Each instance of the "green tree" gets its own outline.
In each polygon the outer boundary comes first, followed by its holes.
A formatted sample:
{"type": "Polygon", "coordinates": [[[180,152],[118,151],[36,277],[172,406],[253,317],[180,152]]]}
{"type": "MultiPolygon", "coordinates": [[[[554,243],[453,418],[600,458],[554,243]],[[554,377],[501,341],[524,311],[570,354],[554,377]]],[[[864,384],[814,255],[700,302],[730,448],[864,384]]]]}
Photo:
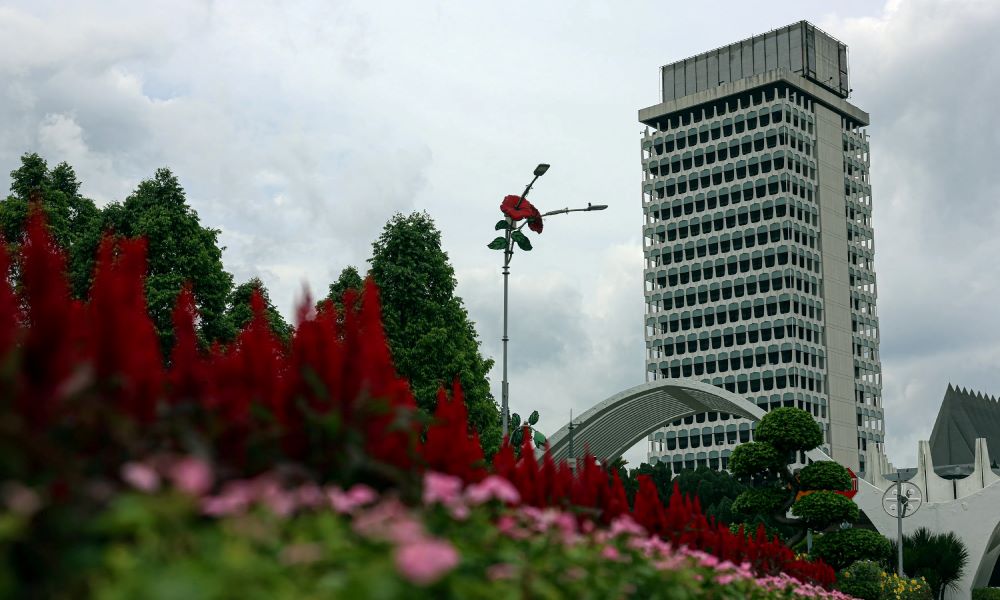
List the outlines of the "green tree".
{"type": "Polygon", "coordinates": [[[294,328],[288,324],[272,303],[268,291],[262,281],[258,277],[254,277],[234,288],[228,299],[226,317],[237,332],[249,324],[253,317],[253,312],[251,306],[251,300],[254,289],[259,292],[265,304],[266,315],[271,329],[275,336],[285,345],[289,345],[294,328]]]}
{"type": "MultiPolygon", "coordinates": [[[[926,528],[920,527],[911,534],[903,536],[903,562],[904,572],[910,577],[923,577],[930,587],[934,598],[939,599],[943,598],[945,590],[956,585],[963,575],[968,564],[969,554],[964,542],[953,532],[936,534],[926,528]]],[[[897,557],[898,547],[895,540],[890,540],[890,556],[897,557]]]]}
{"type": "Polygon", "coordinates": [[[209,341],[230,341],[236,332],[225,313],[232,286],[232,276],[222,268],[222,250],[218,244],[219,230],[201,226],[197,213],[187,203],[184,190],[170,170],[161,167],[151,179],[144,180],[124,202],[110,204],[104,210],[104,221],[117,234],[127,237],[145,236],[148,243],[149,270],[146,285],[147,303],[164,351],[169,352],[173,340],[171,317],[173,306],[184,282],[191,283],[200,317],[202,335],[209,341]]]}
{"type": "Polygon", "coordinates": [[[428,214],[421,212],[408,215],[396,214],[389,220],[380,236],[373,244],[370,273],[380,288],[384,324],[395,365],[400,374],[408,378],[420,408],[429,413],[434,412],[437,388],[458,378],[462,384],[471,425],[478,429],[485,453],[490,457],[500,445],[500,419],[497,404],[491,393],[487,375],[494,362],[482,356],[478,336],[461,299],[455,295],[456,281],[454,270],[441,246],[441,234],[428,214]]]}
{"type": "Polygon", "coordinates": [[[47,222],[55,240],[67,252],[69,275],[73,294],[80,299],[86,297],[92,276],[96,250],[102,233],[101,215],[93,201],[80,195],[80,184],[72,167],[63,162],[50,169],[44,159],[35,153],[26,153],[21,158],[21,166],[11,172],[11,194],[0,202],[0,234],[8,243],[16,245],[21,242],[31,201],[38,202],[46,215],[47,222]]]}
{"type": "Polygon", "coordinates": [[[754,441],[739,445],[733,451],[729,461],[729,469],[749,487],[733,502],[732,510],[749,518],[763,516],[783,525],[794,527],[794,532],[786,542],[792,547],[804,538],[808,529],[820,531],[831,530],[841,523],[856,521],[860,515],[857,504],[835,491],[850,490],[850,477],[845,468],[829,461],[814,463],[803,468],[796,477],[789,468],[798,453],[814,449],[823,442],[822,431],[811,415],[800,409],[787,407],[776,409],[766,414],[757,425],[754,441]],[[790,508],[793,517],[786,516],[790,508]],[[805,487],[802,482],[807,482],[811,487],[805,487]]]}
{"type": "Polygon", "coordinates": [[[705,515],[713,517],[718,521],[729,524],[735,522],[739,519],[732,509],[733,502],[746,490],[746,486],[728,472],[714,470],[708,467],[700,467],[696,469],[683,470],[676,477],[678,488],[682,493],[698,497],[705,515]]]}
{"type": "Polygon", "coordinates": [[[337,280],[329,285],[328,293],[324,299],[317,303],[317,310],[325,300],[329,300],[340,310],[342,307],[342,300],[345,292],[349,290],[354,290],[358,292],[362,290],[364,283],[362,276],[354,266],[348,264],[341,272],[337,280]]]}
{"type": "Polygon", "coordinates": [[[884,564],[888,564],[891,549],[889,540],[877,532],[869,529],[853,528],[826,533],[818,537],[810,553],[814,556],[821,559],[836,570],[844,569],[858,561],[869,560],[884,564]]]}
{"type": "Polygon", "coordinates": [[[624,468],[619,470],[619,474],[626,492],[630,504],[634,503],[634,497],[638,490],[638,475],[648,475],[655,485],[661,499],[667,501],[672,493],[673,477],[670,466],[665,462],[660,461],[653,465],[642,463],[637,468],[629,470],[626,477],[624,468]]]}

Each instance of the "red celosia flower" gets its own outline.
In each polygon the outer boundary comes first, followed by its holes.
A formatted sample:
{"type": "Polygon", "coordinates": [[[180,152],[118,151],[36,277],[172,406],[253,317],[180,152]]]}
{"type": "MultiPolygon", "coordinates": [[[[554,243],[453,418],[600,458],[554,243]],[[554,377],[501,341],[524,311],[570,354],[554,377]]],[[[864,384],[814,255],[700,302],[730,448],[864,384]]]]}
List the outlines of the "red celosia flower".
{"type": "Polygon", "coordinates": [[[0,365],[8,352],[16,342],[20,328],[18,303],[10,284],[9,271],[9,260],[4,240],[0,237],[0,365]]]}
{"type": "Polygon", "coordinates": [[[528,219],[528,227],[537,233],[542,233],[543,229],[543,221],[540,212],[527,199],[514,195],[508,195],[504,199],[500,207],[502,212],[516,222],[524,219],[528,219]]]}

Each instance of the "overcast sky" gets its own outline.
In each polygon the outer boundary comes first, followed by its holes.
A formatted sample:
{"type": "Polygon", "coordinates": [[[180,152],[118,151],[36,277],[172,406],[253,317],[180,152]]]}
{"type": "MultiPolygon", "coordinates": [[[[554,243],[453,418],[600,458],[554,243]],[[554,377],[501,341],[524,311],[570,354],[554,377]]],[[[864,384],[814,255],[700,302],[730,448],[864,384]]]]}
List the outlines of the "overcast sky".
{"type": "MultiPolygon", "coordinates": [[[[0,190],[6,190],[21,153],[32,151],[75,166],[86,194],[101,204],[122,199],[159,166],[171,167],[205,225],[221,228],[225,264],[239,282],[257,274],[265,281],[281,311],[289,316],[305,282],[322,291],[348,263],[364,267],[373,240],[394,211],[427,210],[438,223],[485,353],[499,359],[502,291],[499,253],[487,249],[503,195],[520,192],[538,161],[553,164],[531,195],[542,210],[596,203],[610,204],[609,211],[553,217],[531,253],[516,255],[512,266],[511,395],[513,411],[541,410],[541,428],[550,433],[593,403],[644,380],[639,109],[659,102],[659,65],[806,18],[849,45],[853,102],[871,114],[872,173],[888,449],[896,465],[914,465],[917,440],[927,439],[947,382],[1000,394],[1000,316],[994,305],[1000,293],[998,178],[1000,70],[1000,1],[688,2],[203,2],[51,2],[36,0],[0,6],[0,190]]],[[[499,399],[499,363],[490,378],[499,399]]],[[[626,456],[634,463],[645,455],[635,449],[626,456]]]]}

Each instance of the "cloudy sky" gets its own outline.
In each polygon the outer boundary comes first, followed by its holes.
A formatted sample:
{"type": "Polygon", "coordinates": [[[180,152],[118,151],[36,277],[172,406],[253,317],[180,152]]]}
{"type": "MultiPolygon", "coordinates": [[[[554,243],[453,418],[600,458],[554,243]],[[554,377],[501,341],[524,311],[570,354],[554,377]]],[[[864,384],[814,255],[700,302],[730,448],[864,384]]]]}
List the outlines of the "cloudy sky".
{"type": "MultiPolygon", "coordinates": [[[[601,398],[643,381],[640,127],[636,110],[657,103],[659,65],[806,18],[849,45],[854,103],[870,112],[879,303],[889,454],[900,466],[914,464],[916,440],[927,439],[947,382],[1000,394],[1000,318],[993,304],[1000,295],[1000,213],[996,160],[1000,146],[1000,117],[994,106],[1000,91],[1000,3],[990,1],[686,2],[251,2],[13,2],[0,6],[0,190],[23,152],[32,151],[75,166],[86,194],[101,204],[122,199],[160,165],[175,171],[204,224],[222,229],[225,264],[239,282],[258,274],[287,316],[306,283],[322,291],[348,263],[362,266],[383,223],[396,211],[426,210],[436,219],[487,353],[499,358],[502,290],[498,254],[486,249],[503,195],[520,191],[538,161],[553,165],[531,194],[543,211],[593,202],[611,205],[607,212],[574,214],[551,219],[531,254],[515,256],[512,279],[512,409],[542,411],[542,430],[551,431],[601,398]]],[[[499,365],[492,378],[499,398],[499,365]]]]}

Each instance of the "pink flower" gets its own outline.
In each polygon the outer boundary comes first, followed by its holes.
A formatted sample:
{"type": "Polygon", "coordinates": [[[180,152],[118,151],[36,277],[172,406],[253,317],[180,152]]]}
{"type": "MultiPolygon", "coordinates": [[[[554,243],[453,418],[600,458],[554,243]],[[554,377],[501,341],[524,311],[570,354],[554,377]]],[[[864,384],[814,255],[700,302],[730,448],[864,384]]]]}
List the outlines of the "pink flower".
{"type": "Polygon", "coordinates": [[[336,512],[343,514],[352,512],[357,508],[372,503],[378,497],[376,492],[371,488],[362,484],[357,484],[345,493],[337,487],[330,487],[326,488],[326,493],[331,505],[336,512]]]}
{"type": "Polygon", "coordinates": [[[618,561],[620,557],[619,551],[613,546],[605,546],[601,552],[601,556],[605,559],[611,561],[618,561]]]}
{"type": "Polygon", "coordinates": [[[175,487],[183,492],[195,496],[201,496],[210,490],[214,482],[214,476],[210,467],[205,461],[195,457],[184,457],[171,465],[168,471],[168,476],[175,487]]]}
{"type": "Polygon", "coordinates": [[[453,546],[447,541],[434,539],[422,539],[404,545],[397,549],[395,556],[395,564],[400,573],[411,582],[420,585],[429,585],[439,580],[459,564],[459,555],[453,546]]]}
{"type": "Polygon", "coordinates": [[[262,500],[265,505],[276,515],[280,517],[286,517],[292,514],[295,510],[297,506],[295,495],[292,493],[279,488],[273,488],[265,491],[262,500]]]}
{"type": "Polygon", "coordinates": [[[470,514],[470,510],[467,505],[460,503],[454,503],[449,506],[449,513],[455,520],[462,521],[466,520],[470,514]]]}
{"type": "Polygon", "coordinates": [[[208,496],[201,500],[201,509],[202,513],[209,516],[218,517],[233,515],[241,512],[246,508],[246,504],[235,496],[231,495],[208,496]]]}
{"type": "Polygon", "coordinates": [[[462,488],[462,480],[457,477],[434,472],[428,472],[424,474],[423,487],[423,503],[426,505],[437,503],[448,505],[453,503],[460,497],[462,488]]]}
{"type": "Polygon", "coordinates": [[[465,493],[465,497],[471,504],[476,505],[482,504],[492,499],[496,499],[503,503],[511,505],[519,504],[521,499],[518,490],[505,478],[494,475],[490,475],[480,482],[469,486],[465,493]]]}
{"type": "Polygon", "coordinates": [[[299,487],[295,492],[296,499],[300,506],[314,508],[322,505],[326,499],[321,489],[315,483],[308,483],[299,487]]]}
{"type": "Polygon", "coordinates": [[[498,563],[487,568],[487,578],[491,581],[515,579],[516,574],[516,568],[512,565],[508,563],[498,563]]]}
{"type": "Polygon", "coordinates": [[[29,517],[39,510],[42,506],[42,501],[38,494],[31,488],[16,482],[9,482],[1,489],[4,502],[9,510],[16,514],[29,517]]]}
{"type": "Polygon", "coordinates": [[[353,528],[358,534],[369,538],[394,542],[398,544],[409,544],[425,539],[426,535],[421,523],[412,517],[398,500],[389,499],[365,511],[361,511],[354,517],[353,528]]]}
{"type": "Polygon", "coordinates": [[[613,538],[620,535],[628,535],[645,536],[646,533],[643,527],[634,521],[632,517],[626,514],[618,517],[611,524],[611,534],[613,538]]]}
{"type": "Polygon", "coordinates": [[[499,532],[513,539],[520,540],[526,539],[531,536],[528,531],[520,526],[516,519],[509,515],[503,515],[498,520],[496,525],[499,532]]]}
{"type": "Polygon", "coordinates": [[[121,479],[133,488],[146,493],[152,493],[158,490],[160,486],[160,480],[159,476],[153,468],[142,463],[131,462],[123,464],[120,471],[121,479]]]}

